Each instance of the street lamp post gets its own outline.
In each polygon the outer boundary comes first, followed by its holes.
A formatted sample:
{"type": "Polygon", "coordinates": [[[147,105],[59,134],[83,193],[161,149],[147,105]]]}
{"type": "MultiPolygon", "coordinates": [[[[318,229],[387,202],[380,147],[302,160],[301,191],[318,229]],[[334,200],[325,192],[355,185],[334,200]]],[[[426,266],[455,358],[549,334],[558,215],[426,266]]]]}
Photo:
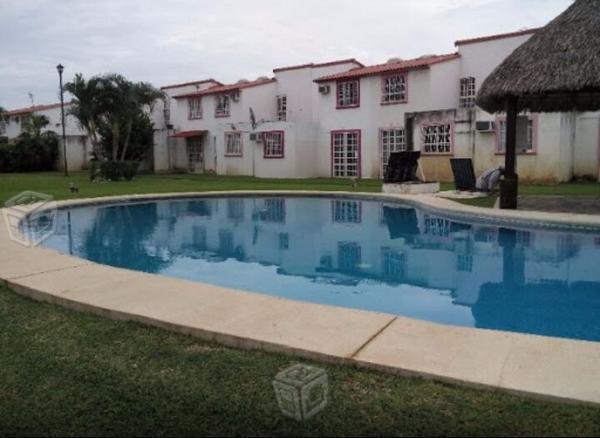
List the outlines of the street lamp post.
{"type": "Polygon", "coordinates": [[[60,94],[61,107],[62,129],[63,152],[64,164],[64,172],[65,176],[68,176],[67,155],[66,141],[65,124],[64,102],[63,89],[62,75],[64,68],[60,63],[56,67],[59,74],[60,94]]]}

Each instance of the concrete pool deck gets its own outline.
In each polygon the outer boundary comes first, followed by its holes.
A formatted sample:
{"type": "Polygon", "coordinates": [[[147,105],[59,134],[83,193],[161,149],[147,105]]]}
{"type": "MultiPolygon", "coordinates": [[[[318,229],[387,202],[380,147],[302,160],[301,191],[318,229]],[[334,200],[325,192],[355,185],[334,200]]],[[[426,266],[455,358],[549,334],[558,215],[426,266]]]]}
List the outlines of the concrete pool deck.
{"type": "MultiPolygon", "coordinates": [[[[115,319],[132,320],[242,348],[255,348],[337,363],[347,363],[393,372],[508,391],[557,400],[600,404],[600,343],[444,325],[386,314],[291,300],[102,265],[39,247],[28,248],[10,240],[3,218],[0,227],[0,282],[16,292],[37,299],[115,319]]],[[[254,192],[213,192],[123,196],[59,202],[59,206],[78,205],[169,198],[266,194],[293,196],[349,196],[393,202],[404,201],[456,217],[483,220],[499,220],[518,225],[540,220],[549,226],[574,226],[580,229],[600,227],[600,217],[594,216],[480,209],[433,197],[331,192],[254,192]]]]}

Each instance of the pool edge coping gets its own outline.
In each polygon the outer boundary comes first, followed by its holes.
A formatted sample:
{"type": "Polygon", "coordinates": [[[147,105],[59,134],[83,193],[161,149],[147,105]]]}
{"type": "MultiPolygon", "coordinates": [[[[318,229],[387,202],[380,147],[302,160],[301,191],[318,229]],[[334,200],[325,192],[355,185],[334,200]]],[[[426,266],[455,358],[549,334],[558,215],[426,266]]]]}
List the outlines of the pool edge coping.
{"type": "MultiPolygon", "coordinates": [[[[444,332],[459,333],[452,347],[459,348],[463,334],[465,339],[473,337],[489,341],[490,336],[505,339],[510,338],[511,346],[507,351],[506,362],[515,344],[525,340],[534,344],[549,344],[566,362],[571,364],[571,347],[592,351],[592,356],[600,358],[600,343],[593,342],[473,328],[449,326],[382,313],[353,309],[347,314],[356,313],[393,317],[385,326],[368,337],[358,350],[349,355],[341,356],[335,353],[299,348],[288,343],[275,343],[256,338],[238,336],[201,327],[175,323],[152,318],[147,315],[124,312],[117,309],[105,308],[70,299],[43,288],[31,288],[21,284],[21,279],[48,274],[42,271],[15,278],[6,278],[0,273],[0,282],[15,292],[37,300],[46,301],[77,310],[89,312],[113,319],[132,320],[185,334],[190,334],[206,340],[219,342],[232,347],[254,349],[288,354],[325,362],[351,364],[411,376],[416,376],[481,388],[496,389],[537,398],[596,405],[600,405],[600,373],[589,375],[598,382],[591,397],[589,393],[575,394],[563,394],[538,388],[534,390],[517,385],[509,385],[502,381],[502,372],[497,383],[492,383],[479,379],[447,372],[442,364],[435,370],[412,367],[398,366],[391,360],[384,358],[395,353],[383,352],[383,360],[377,360],[377,352],[368,356],[363,355],[374,342],[390,332],[390,326],[399,324],[408,334],[415,325],[417,331],[432,330],[437,337],[444,336],[444,332]],[[561,348],[566,352],[560,355],[561,348]]],[[[251,195],[302,196],[329,197],[334,196],[406,202],[428,207],[443,213],[448,209],[468,216],[473,209],[479,214],[483,209],[423,195],[402,195],[375,193],[327,191],[245,191],[184,192],[157,194],[129,195],[57,201],[58,208],[128,201],[132,202],[163,199],[247,195],[251,195]]],[[[591,219],[585,215],[557,214],[552,223],[570,226],[575,218],[576,225],[600,227],[600,217],[591,219]]],[[[87,265],[95,265],[109,274],[115,270],[134,272],[141,278],[154,275],[108,266],[77,258],[80,263],[72,269],[87,265]]],[[[536,215],[515,215],[510,212],[493,210],[493,215],[483,215],[493,219],[497,217],[529,221],[537,220],[536,215]]],[[[344,308],[297,301],[284,298],[265,296],[267,301],[290,301],[304,310],[313,306],[340,309],[344,308]]],[[[46,248],[44,257],[74,258],[46,248]]],[[[159,276],[176,286],[191,282],[175,278],[159,276]]],[[[258,293],[221,288],[226,290],[251,296],[258,293]]],[[[11,240],[0,239],[0,249],[11,240]]],[[[586,380],[584,374],[579,371],[576,378],[586,380]]],[[[210,285],[193,282],[201,289],[210,285]]],[[[489,363],[482,363],[481,367],[488,367],[489,363]]],[[[548,378],[562,378],[550,374],[548,378]]],[[[424,344],[424,353],[429,348],[424,344]]],[[[546,221],[548,214],[542,213],[546,221]]],[[[40,248],[27,248],[34,251],[40,248]]],[[[522,350],[519,354],[528,353],[522,350]]],[[[531,364],[536,365],[538,359],[531,364]]]]}

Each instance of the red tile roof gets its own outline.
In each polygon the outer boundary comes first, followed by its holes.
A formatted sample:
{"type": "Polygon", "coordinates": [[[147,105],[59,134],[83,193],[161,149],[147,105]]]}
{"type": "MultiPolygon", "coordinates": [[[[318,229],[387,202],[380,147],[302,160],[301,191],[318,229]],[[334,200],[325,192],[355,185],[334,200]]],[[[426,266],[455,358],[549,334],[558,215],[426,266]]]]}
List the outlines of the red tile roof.
{"type": "Polygon", "coordinates": [[[159,88],[162,90],[174,88],[178,88],[191,85],[198,85],[213,82],[218,85],[223,85],[222,83],[214,79],[210,78],[205,80],[195,81],[183,83],[168,85],[166,85],[159,88]]]}
{"type": "Polygon", "coordinates": [[[174,98],[183,98],[196,97],[215,94],[225,93],[230,91],[234,91],[252,87],[264,85],[276,82],[276,78],[269,78],[265,79],[258,79],[254,81],[245,82],[225,85],[215,86],[211,87],[207,89],[195,92],[178,95],[174,96],[174,98]]]}
{"type": "MultiPolygon", "coordinates": [[[[39,111],[47,110],[56,108],[60,108],[61,103],[53,103],[55,104],[36,105],[24,108],[17,109],[13,110],[9,110],[4,113],[4,115],[12,116],[28,114],[39,111]]],[[[65,107],[69,106],[71,103],[65,102],[65,107]]]]}
{"type": "Polygon", "coordinates": [[[466,44],[476,43],[499,39],[514,37],[531,34],[535,33],[537,30],[542,29],[539,27],[535,28],[528,29],[507,33],[497,34],[479,37],[468,39],[458,40],[454,42],[455,46],[466,44]]]}
{"type": "Polygon", "coordinates": [[[319,63],[309,63],[300,65],[281,67],[273,69],[274,73],[298,69],[309,68],[317,68],[330,66],[348,63],[354,63],[361,67],[365,66],[360,62],[354,58],[350,58],[348,59],[338,60],[334,61],[319,63]]]}
{"type": "Polygon", "coordinates": [[[349,79],[362,77],[379,75],[388,73],[428,68],[431,65],[438,63],[455,59],[461,56],[457,53],[449,54],[424,56],[414,59],[375,65],[371,66],[355,68],[347,71],[322,77],[315,80],[315,82],[327,82],[342,79],[349,79]]]}
{"type": "Polygon", "coordinates": [[[200,136],[209,131],[203,130],[191,130],[189,131],[181,131],[168,136],[174,138],[181,138],[200,137],[200,136]]]}

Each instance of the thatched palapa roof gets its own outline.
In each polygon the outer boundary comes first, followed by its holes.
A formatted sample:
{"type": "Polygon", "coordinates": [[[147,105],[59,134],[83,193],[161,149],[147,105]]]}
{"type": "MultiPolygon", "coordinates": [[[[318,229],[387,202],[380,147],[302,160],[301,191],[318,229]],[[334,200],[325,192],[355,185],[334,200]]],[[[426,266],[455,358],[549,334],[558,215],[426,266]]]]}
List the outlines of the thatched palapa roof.
{"type": "Polygon", "coordinates": [[[600,110],[600,0],[576,0],[569,8],[537,32],[503,61],[487,78],[483,83],[477,97],[477,104],[488,112],[498,112],[504,110],[506,98],[511,95],[517,96],[519,109],[541,112],[589,111],[600,110]]]}

